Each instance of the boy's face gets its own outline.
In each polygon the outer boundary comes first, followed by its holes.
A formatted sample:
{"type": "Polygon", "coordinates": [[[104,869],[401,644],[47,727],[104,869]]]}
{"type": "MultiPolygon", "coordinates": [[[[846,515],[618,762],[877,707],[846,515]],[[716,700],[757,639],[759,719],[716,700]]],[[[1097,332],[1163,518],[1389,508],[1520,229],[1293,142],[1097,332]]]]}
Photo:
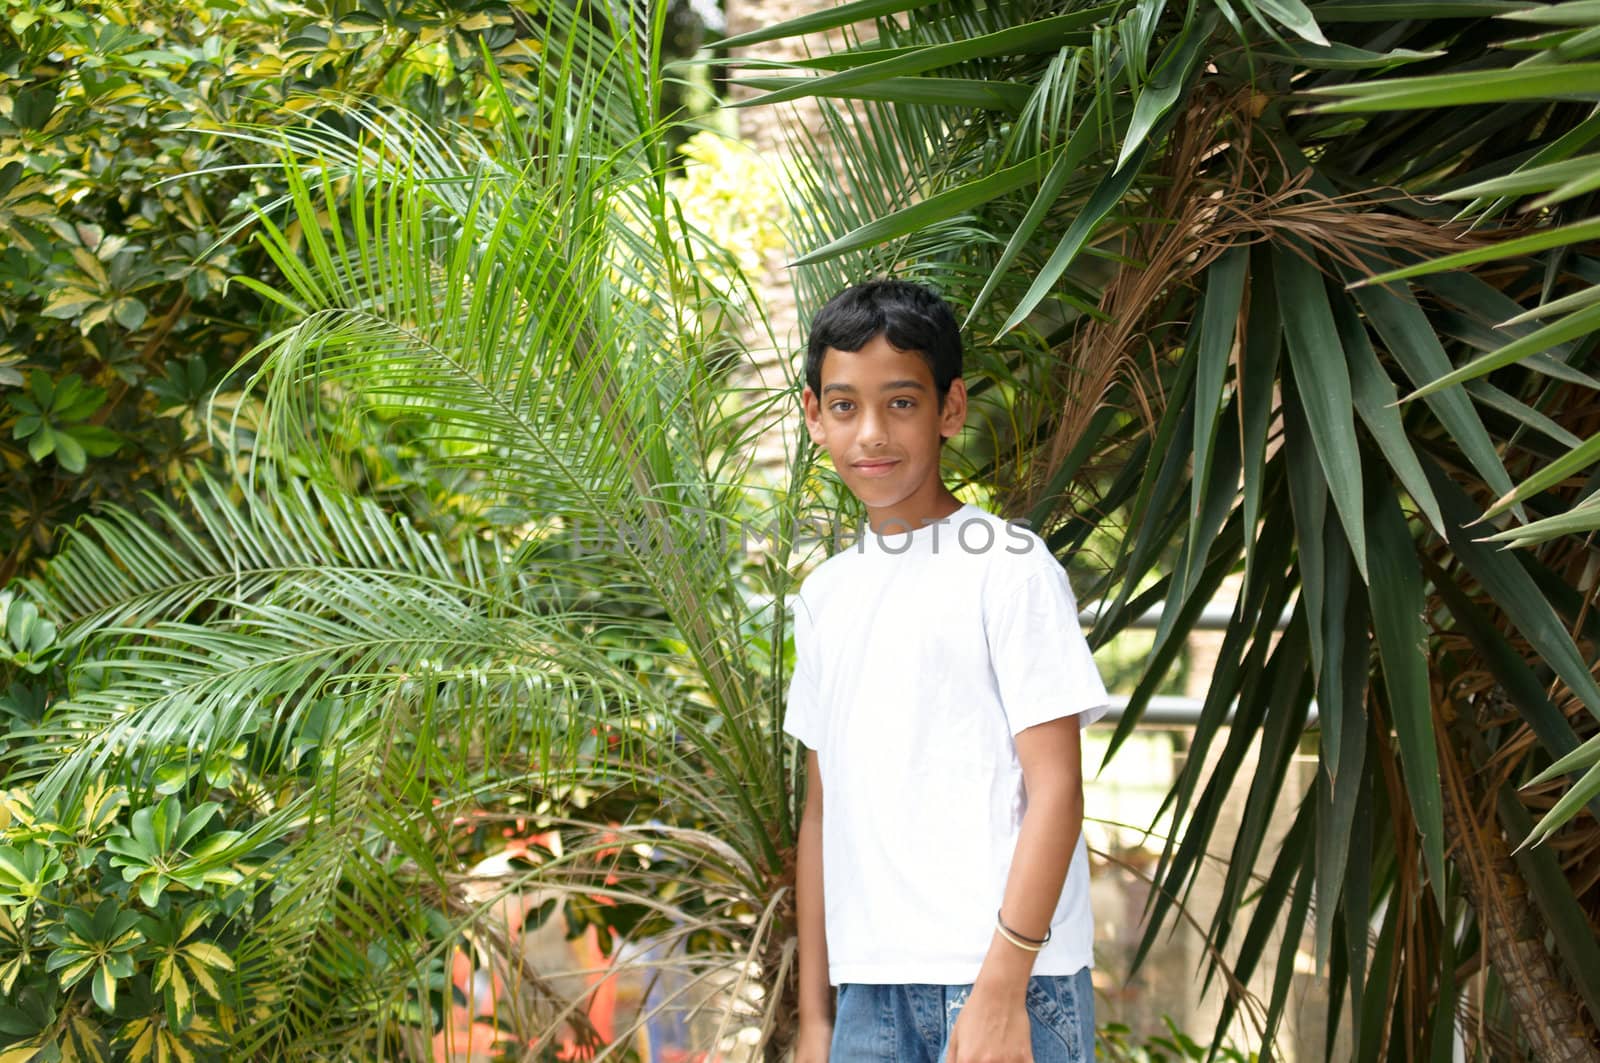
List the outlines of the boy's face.
{"type": "Polygon", "coordinates": [[[849,490],[863,501],[873,516],[904,517],[914,522],[932,512],[947,493],[940,475],[940,447],[943,439],[954,435],[964,423],[967,408],[964,381],[954,379],[940,409],[931,370],[919,353],[895,349],[881,333],[854,353],[828,347],[822,362],[820,396],[807,386],[802,395],[807,426],[813,441],[826,450],[849,490]]]}

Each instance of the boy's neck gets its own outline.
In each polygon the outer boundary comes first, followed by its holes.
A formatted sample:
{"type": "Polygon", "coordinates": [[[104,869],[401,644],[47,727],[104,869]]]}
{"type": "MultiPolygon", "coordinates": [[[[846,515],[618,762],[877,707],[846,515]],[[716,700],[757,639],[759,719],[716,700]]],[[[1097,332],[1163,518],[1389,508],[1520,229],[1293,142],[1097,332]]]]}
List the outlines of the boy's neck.
{"type": "Polygon", "coordinates": [[[875,534],[903,534],[947,518],[965,505],[941,483],[931,497],[923,498],[914,495],[892,506],[874,508],[867,506],[868,527],[875,534]]]}

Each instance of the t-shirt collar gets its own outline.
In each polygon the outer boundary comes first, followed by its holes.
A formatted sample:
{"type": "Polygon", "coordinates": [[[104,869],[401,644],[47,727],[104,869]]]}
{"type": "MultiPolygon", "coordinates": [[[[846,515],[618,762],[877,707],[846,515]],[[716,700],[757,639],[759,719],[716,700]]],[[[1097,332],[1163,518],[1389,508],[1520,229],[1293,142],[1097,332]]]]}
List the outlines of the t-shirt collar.
{"type": "Polygon", "coordinates": [[[874,554],[895,555],[922,549],[933,541],[937,533],[941,540],[953,537],[956,529],[962,521],[977,515],[980,509],[971,503],[964,503],[960,508],[943,518],[904,531],[900,530],[877,532],[873,531],[869,522],[863,519],[859,527],[861,535],[861,552],[874,554]]]}

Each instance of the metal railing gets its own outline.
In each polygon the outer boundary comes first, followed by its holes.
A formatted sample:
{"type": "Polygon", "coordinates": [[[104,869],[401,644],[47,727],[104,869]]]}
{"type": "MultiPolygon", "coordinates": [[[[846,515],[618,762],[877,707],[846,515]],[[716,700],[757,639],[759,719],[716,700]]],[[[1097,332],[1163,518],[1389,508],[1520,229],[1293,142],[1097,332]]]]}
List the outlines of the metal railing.
{"type": "MultiPolygon", "coordinates": [[[[1158,695],[1151,698],[1140,720],[1141,725],[1176,727],[1192,727],[1199,722],[1203,701],[1197,698],[1167,695],[1158,695]]],[[[1234,609],[1234,603],[1212,602],[1207,605],[1193,626],[1193,630],[1225,630],[1231,621],[1234,609]]],[[[1152,630],[1159,628],[1163,610],[1162,605],[1158,604],[1128,624],[1129,629],[1152,630]]],[[[1129,699],[1123,695],[1112,695],[1111,706],[1103,720],[1113,722],[1121,720],[1129,699]]],[[[1099,619],[1102,609],[1097,605],[1080,611],[1080,623],[1085,630],[1092,629],[1099,619]]],[[[1307,720],[1307,728],[1314,726],[1317,720],[1317,707],[1313,700],[1307,720]]],[[[1290,613],[1286,612],[1278,620],[1274,630],[1282,631],[1287,625],[1290,613]]],[[[1232,723],[1236,705],[1230,705],[1225,716],[1226,722],[1232,723]]]]}

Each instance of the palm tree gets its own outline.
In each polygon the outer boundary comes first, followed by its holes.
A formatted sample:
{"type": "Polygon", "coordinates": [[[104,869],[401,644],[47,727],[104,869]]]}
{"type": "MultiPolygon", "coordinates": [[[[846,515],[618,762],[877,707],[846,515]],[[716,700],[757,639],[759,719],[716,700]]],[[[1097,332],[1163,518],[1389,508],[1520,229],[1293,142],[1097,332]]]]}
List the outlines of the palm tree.
{"type": "Polygon", "coordinates": [[[493,130],[431,127],[402,115],[353,106],[340,124],[232,133],[273,153],[290,194],[254,214],[260,238],[286,279],[282,291],[253,285],[282,308],[282,326],[262,350],[254,451],[238,456],[236,483],[204,479],[177,509],[158,503],[152,523],[115,509],[73,531],[70,546],[29,589],[76,656],[71,695],[52,705],[8,775],[28,782],[39,807],[72,800],[108,776],[147,802],[166,764],[233,755],[230,867],[250,872],[231,1011],[217,1035],[227,1058],[391,1058],[418,1048],[449,1008],[448,956],[469,947],[509,990],[495,1021],[518,1058],[546,1058],[565,1024],[584,1025],[544,972],[529,968],[498,900],[531,888],[558,891],[573,918],[603,920],[638,938],[691,947],[628,963],[723,987],[721,1021],[782,1031],[781,987],[791,967],[795,759],[778,726],[788,556],[805,493],[754,494],[745,484],[750,432],[785,395],[729,395],[717,369],[729,340],[721,324],[749,312],[726,297],[725,253],[683,225],[667,188],[669,125],[657,119],[662,7],[642,21],[625,9],[553,5],[542,20],[542,64],[522,82],[495,82],[493,130]],[[368,447],[397,448],[458,478],[464,533],[421,525],[349,490],[368,447]],[[468,873],[464,831],[514,822],[559,828],[564,847],[485,877],[468,873]],[[744,550],[750,527],[778,533],[764,553],[744,550]],[[769,993],[758,999],[743,986],[759,968],[769,993]]]}
{"type": "MultiPolygon", "coordinates": [[[[1157,602],[1163,618],[1148,665],[1110,746],[1132,731],[1203,609],[1230,575],[1243,581],[1191,749],[1164,806],[1179,826],[1160,859],[1140,957],[1189,898],[1230,786],[1247,783],[1250,795],[1209,932],[1209,974],[1244,980],[1264,962],[1275,963],[1270,1002],[1245,1016],[1270,1054],[1304,926],[1314,926],[1317,968],[1332,980],[1327,1053],[1345,1024],[1355,1059],[1442,1051],[1460,1027],[1484,1054],[1594,1060],[1600,1019],[1596,859],[1600,856],[1600,693],[1590,673],[1596,643],[1590,534],[1599,524],[1593,391],[1600,260],[1594,257],[1599,16],[1592,5],[1407,3],[1019,4],[861,0],[734,39],[730,49],[832,30],[838,43],[794,63],[741,59],[754,107],[821,98],[819,132],[792,141],[802,311],[842,284],[881,272],[931,280],[968,313],[983,415],[965,450],[976,479],[1004,486],[1008,515],[1028,517],[1066,559],[1103,523],[1119,528],[1121,545],[1088,594],[1104,602],[1091,642],[1104,643],[1157,602]],[[1310,727],[1321,769],[1305,799],[1286,788],[1287,765],[1310,727]],[[1296,810],[1281,848],[1262,852],[1273,808],[1296,810]],[[1267,956],[1268,933],[1282,928],[1282,949],[1267,956]]],[[[1230,1000],[1214,1036],[1220,1045],[1238,1009],[1230,1000]]]]}

